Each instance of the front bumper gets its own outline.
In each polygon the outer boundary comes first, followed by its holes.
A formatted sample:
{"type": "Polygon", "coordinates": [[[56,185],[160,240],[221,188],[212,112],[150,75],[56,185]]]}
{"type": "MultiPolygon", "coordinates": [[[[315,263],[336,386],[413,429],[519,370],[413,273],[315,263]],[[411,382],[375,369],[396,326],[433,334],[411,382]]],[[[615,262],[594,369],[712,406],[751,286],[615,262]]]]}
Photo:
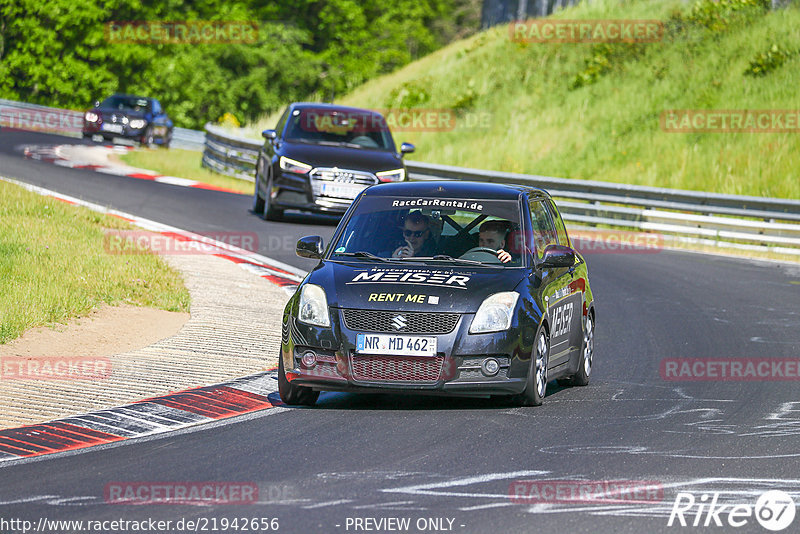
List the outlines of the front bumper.
{"type": "Polygon", "coordinates": [[[292,209],[322,213],[343,214],[352,203],[357,194],[353,193],[349,196],[343,196],[335,194],[325,194],[322,188],[322,183],[365,188],[379,183],[376,176],[365,171],[323,168],[314,168],[307,175],[284,171],[275,164],[273,171],[275,189],[271,201],[275,207],[282,210],[292,209]],[[339,173],[351,176],[351,182],[326,179],[331,172],[339,173]]]}
{"type": "Polygon", "coordinates": [[[103,129],[103,122],[89,122],[84,119],[84,124],[82,130],[83,136],[96,135],[101,135],[107,138],[120,137],[137,140],[141,138],[146,133],[147,125],[139,129],[130,128],[128,124],[121,124],[122,128],[121,131],[108,131],[103,129]]]}
{"type": "Polygon", "coordinates": [[[462,314],[452,331],[438,334],[420,333],[437,339],[437,352],[435,356],[385,356],[356,353],[355,344],[358,331],[345,326],[342,310],[331,308],[332,328],[318,328],[301,323],[289,315],[285,316],[282,352],[287,379],[295,384],[319,390],[332,391],[469,396],[509,395],[520,393],[524,390],[530,365],[530,349],[521,346],[523,335],[514,327],[505,332],[486,334],[469,334],[468,329],[474,314],[462,314]],[[494,358],[500,363],[500,370],[493,376],[486,376],[479,366],[486,358],[494,358]],[[309,351],[314,352],[317,360],[315,365],[308,367],[301,362],[302,355],[309,351]]]}

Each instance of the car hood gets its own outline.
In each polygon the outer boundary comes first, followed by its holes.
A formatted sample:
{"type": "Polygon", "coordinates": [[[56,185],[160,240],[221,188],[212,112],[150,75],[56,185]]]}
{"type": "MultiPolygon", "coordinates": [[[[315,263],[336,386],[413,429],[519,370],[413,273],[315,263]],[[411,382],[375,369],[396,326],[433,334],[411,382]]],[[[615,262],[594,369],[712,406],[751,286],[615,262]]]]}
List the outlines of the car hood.
{"type": "Polygon", "coordinates": [[[118,117],[127,117],[130,119],[142,119],[146,118],[147,113],[143,112],[139,112],[132,110],[121,110],[114,108],[104,108],[96,108],[92,110],[94,112],[105,118],[106,117],[110,117],[115,115],[118,117]]]}
{"type": "Polygon", "coordinates": [[[359,170],[370,172],[377,172],[397,169],[403,167],[403,162],[399,155],[393,152],[367,149],[357,149],[355,148],[282,142],[278,154],[317,167],[337,167],[343,169],[359,170]]]}
{"type": "Polygon", "coordinates": [[[322,286],[326,293],[329,307],[383,310],[474,313],[486,297],[497,292],[514,290],[525,276],[526,270],[518,268],[494,268],[454,266],[446,264],[428,265],[418,264],[412,265],[392,264],[323,262],[308,278],[308,282],[322,286]]]}

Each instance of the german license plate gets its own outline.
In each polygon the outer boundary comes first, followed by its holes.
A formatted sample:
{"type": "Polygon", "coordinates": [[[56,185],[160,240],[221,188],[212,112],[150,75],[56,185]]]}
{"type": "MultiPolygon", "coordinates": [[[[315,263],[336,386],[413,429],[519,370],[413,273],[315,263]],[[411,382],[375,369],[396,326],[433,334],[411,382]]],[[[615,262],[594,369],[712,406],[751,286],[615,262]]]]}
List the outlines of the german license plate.
{"type": "Polygon", "coordinates": [[[358,195],[366,186],[362,184],[327,182],[322,182],[321,194],[325,196],[350,199],[355,199],[358,195]]]}
{"type": "Polygon", "coordinates": [[[109,124],[106,123],[102,124],[101,129],[104,131],[121,134],[123,130],[123,129],[122,125],[116,124],[109,124]]]}
{"type": "Polygon", "coordinates": [[[406,336],[387,334],[357,334],[356,352],[380,355],[417,356],[436,356],[437,340],[435,337],[419,336],[406,336]]]}

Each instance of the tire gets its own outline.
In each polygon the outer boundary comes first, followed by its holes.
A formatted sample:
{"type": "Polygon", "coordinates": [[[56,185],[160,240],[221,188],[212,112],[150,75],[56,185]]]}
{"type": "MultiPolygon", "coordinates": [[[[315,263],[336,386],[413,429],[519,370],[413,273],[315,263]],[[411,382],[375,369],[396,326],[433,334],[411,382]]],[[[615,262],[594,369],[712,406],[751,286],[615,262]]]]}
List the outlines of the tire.
{"type": "Polygon", "coordinates": [[[140,146],[149,148],[153,145],[154,139],[153,133],[152,131],[152,127],[148,127],[140,140],[140,146]]]}
{"type": "Polygon", "coordinates": [[[172,139],[172,132],[170,131],[166,137],[164,137],[163,141],[161,146],[166,149],[169,149],[172,139]]]}
{"type": "Polygon", "coordinates": [[[269,173],[270,175],[266,183],[266,188],[267,194],[264,200],[263,218],[268,221],[279,221],[283,219],[284,211],[273,206],[271,198],[272,180],[272,169],[269,167],[269,173]]]}
{"type": "Polygon", "coordinates": [[[584,334],[584,342],[582,348],[578,372],[572,377],[572,384],[579,386],[586,386],[589,382],[593,364],[594,321],[593,314],[590,312],[587,316],[584,334]]]}
{"type": "Polygon", "coordinates": [[[255,183],[255,187],[253,201],[252,211],[257,215],[262,216],[264,209],[264,199],[261,197],[259,189],[260,176],[258,172],[256,172],[255,183]]]}
{"type": "Polygon", "coordinates": [[[286,379],[283,362],[282,354],[279,358],[278,380],[279,392],[281,399],[285,404],[290,405],[313,406],[316,402],[319,396],[319,392],[307,387],[299,386],[294,385],[286,379]]]}
{"type": "Polygon", "coordinates": [[[558,380],[559,384],[565,386],[585,386],[589,384],[593,361],[593,350],[594,324],[593,315],[589,313],[586,320],[586,326],[584,330],[583,341],[578,367],[578,371],[574,375],[558,380]]]}
{"type": "Polygon", "coordinates": [[[542,325],[536,337],[536,344],[531,359],[531,366],[529,370],[525,390],[516,397],[516,404],[524,406],[540,406],[543,402],[546,393],[547,383],[547,368],[549,361],[550,342],[548,333],[542,325]]]}

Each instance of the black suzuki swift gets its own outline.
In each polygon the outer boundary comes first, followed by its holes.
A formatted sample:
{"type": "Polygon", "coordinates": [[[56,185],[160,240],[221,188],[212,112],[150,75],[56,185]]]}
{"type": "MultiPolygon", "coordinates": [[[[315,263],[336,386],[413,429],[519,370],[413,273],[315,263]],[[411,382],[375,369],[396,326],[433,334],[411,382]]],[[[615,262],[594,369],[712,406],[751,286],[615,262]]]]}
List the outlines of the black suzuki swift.
{"type": "Polygon", "coordinates": [[[284,310],[278,377],[280,396],[286,404],[313,405],[322,391],[381,392],[502,397],[520,405],[541,405],[549,380],[576,385],[587,385],[592,368],[595,309],[584,258],[572,248],[562,218],[547,191],[521,186],[448,181],[374,185],[360,193],[340,223],[326,251],[319,236],[303,237],[297,244],[297,255],[321,260],[300,285],[284,310]]]}

